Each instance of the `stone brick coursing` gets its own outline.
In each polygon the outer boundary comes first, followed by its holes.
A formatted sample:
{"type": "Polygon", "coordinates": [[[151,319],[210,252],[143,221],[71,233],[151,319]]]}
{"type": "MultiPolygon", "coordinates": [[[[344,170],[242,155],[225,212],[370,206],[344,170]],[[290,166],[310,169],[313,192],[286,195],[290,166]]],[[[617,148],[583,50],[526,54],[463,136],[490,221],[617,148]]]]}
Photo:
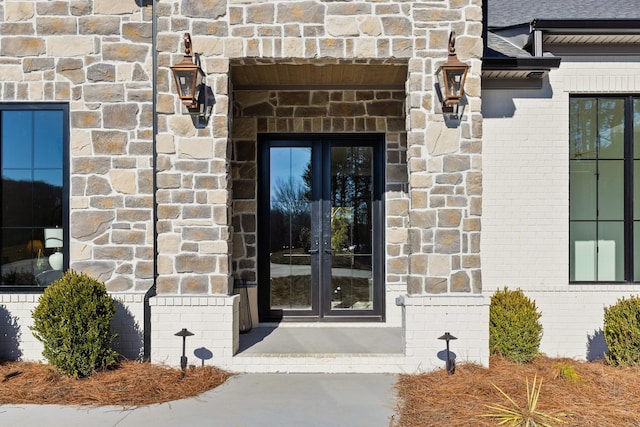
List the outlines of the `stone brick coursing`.
{"type": "MultiPolygon", "coordinates": [[[[439,6],[416,2],[272,2],[230,0],[227,13],[214,22],[193,22],[194,39],[210,64],[214,57],[228,58],[235,65],[252,64],[250,57],[259,57],[262,63],[294,62],[353,62],[355,57],[370,61],[403,61],[410,66],[406,93],[397,93],[388,103],[378,102],[367,105],[363,99],[336,100],[331,96],[344,96],[339,90],[330,96],[326,91],[257,91],[232,93],[235,107],[231,140],[232,164],[218,162],[231,170],[232,188],[231,214],[233,234],[230,246],[233,276],[255,280],[256,240],[256,134],[263,132],[385,132],[387,136],[387,283],[414,283],[408,287],[411,293],[478,292],[480,288],[479,243],[481,203],[479,92],[478,58],[481,54],[481,3],[475,0],[445,1],[439,6]],[[452,29],[458,33],[458,55],[476,67],[469,75],[469,103],[467,117],[460,129],[447,129],[433,102],[433,74],[446,52],[448,34],[452,29]],[[409,262],[413,256],[428,259],[439,253],[439,268],[425,270],[423,262],[409,262]]],[[[218,82],[226,77],[226,69],[218,64],[211,76],[218,82]]],[[[171,51],[178,50],[179,39],[174,38],[171,51]]],[[[172,19],[172,24],[183,26],[184,20],[172,19]]],[[[187,128],[183,137],[191,137],[187,128]]]]}
{"type": "MultiPolygon", "coordinates": [[[[158,239],[178,239],[170,254],[159,250],[163,274],[157,289],[167,293],[193,292],[226,293],[231,289],[230,272],[252,271],[251,260],[255,259],[255,180],[229,176],[241,170],[244,178],[256,172],[250,156],[252,139],[246,132],[317,132],[382,131],[387,133],[387,223],[388,283],[407,283],[411,293],[478,291],[480,287],[479,242],[482,193],[481,166],[482,119],[480,113],[481,0],[441,0],[437,2],[375,1],[337,1],[175,0],[155,3],[158,10],[158,192],[158,239]],[[393,95],[384,102],[327,101],[321,92],[304,104],[282,108],[266,99],[253,105],[239,119],[252,121],[248,130],[229,120],[230,96],[243,97],[242,93],[228,93],[230,62],[251,59],[267,62],[361,62],[409,64],[406,93],[393,95]],[[217,101],[208,127],[197,130],[177,100],[169,66],[181,61],[181,32],[190,31],[217,101]],[[469,101],[461,127],[455,130],[444,127],[433,89],[433,74],[445,57],[449,31],[456,30],[459,57],[473,66],[467,81],[469,101]],[[206,286],[194,280],[180,280],[175,257],[194,253],[211,258],[206,286]],[[424,270],[424,258],[440,253],[444,256],[435,276],[424,270]],[[214,230],[215,239],[191,240],[191,230],[204,227],[214,230]]],[[[142,273],[153,260],[153,213],[147,201],[151,195],[152,151],[150,6],[139,6],[140,2],[80,1],[5,2],[0,8],[4,16],[0,34],[0,96],[3,101],[68,101],[71,108],[71,268],[86,268],[88,259],[96,262],[110,289],[142,291],[152,283],[148,273],[142,273]],[[134,254],[123,258],[98,249],[117,245],[134,254]],[[87,230],[96,220],[100,227],[87,230]]],[[[279,96],[305,96],[281,92],[279,96]]]]}
{"type": "Polygon", "coordinates": [[[70,267],[87,272],[106,282],[110,291],[142,291],[151,284],[152,275],[144,271],[153,265],[152,205],[150,201],[153,189],[149,182],[151,170],[151,124],[144,121],[143,112],[151,109],[151,39],[149,15],[133,2],[124,7],[100,0],[93,1],[71,1],[41,2],[27,1],[4,3],[4,19],[0,39],[0,91],[2,101],[25,102],[68,102],[70,106],[71,130],[71,228],[70,267]]]}

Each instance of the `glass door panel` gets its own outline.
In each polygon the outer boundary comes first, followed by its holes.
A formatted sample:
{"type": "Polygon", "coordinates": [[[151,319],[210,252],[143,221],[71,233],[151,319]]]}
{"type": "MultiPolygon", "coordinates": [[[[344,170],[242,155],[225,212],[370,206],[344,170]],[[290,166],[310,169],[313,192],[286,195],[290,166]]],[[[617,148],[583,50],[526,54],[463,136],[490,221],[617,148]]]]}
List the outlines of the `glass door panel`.
{"type": "Polygon", "coordinates": [[[310,252],[311,236],[311,217],[310,182],[305,181],[305,173],[311,170],[311,147],[270,147],[270,225],[269,229],[270,255],[270,309],[307,310],[312,309],[312,261],[310,252]]]}
{"type": "Polygon", "coordinates": [[[331,247],[331,310],[373,310],[373,271],[372,266],[373,220],[372,216],[373,196],[373,182],[372,169],[373,147],[332,147],[331,152],[331,215],[330,219],[331,247]]]}

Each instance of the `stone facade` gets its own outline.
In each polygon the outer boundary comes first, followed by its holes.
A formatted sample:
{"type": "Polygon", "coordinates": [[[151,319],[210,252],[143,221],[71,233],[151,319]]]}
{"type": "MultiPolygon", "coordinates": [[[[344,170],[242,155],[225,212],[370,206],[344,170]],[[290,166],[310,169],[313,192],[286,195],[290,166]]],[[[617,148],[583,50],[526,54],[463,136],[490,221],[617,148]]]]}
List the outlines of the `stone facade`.
{"type": "MultiPolygon", "coordinates": [[[[390,295],[473,295],[481,293],[480,222],[482,211],[482,121],[480,113],[480,58],[482,54],[481,0],[439,0],[427,2],[392,0],[336,1],[178,0],[155,1],[74,0],[70,1],[0,1],[0,97],[3,102],[68,102],[70,106],[70,267],[90,274],[106,283],[110,293],[141,296],[154,285],[163,302],[151,303],[152,319],[167,311],[207,343],[207,328],[190,316],[194,296],[211,298],[195,307],[224,307],[224,325],[233,330],[235,303],[230,303],[234,277],[255,278],[256,237],[255,177],[256,134],[274,132],[384,132],[386,136],[386,288],[390,295]],[[309,90],[306,94],[314,113],[276,112],[293,92],[280,89],[247,92],[231,89],[231,68],[248,64],[404,64],[408,69],[404,91],[369,88],[309,90]],[[194,47],[216,101],[208,126],[197,129],[177,98],[169,67],[183,59],[182,33],[190,31],[194,47]],[[446,57],[449,32],[457,33],[457,53],[471,67],[467,80],[467,104],[461,125],[450,129],[444,121],[434,89],[434,73],[446,57]],[[254,107],[262,103],[273,108],[267,114],[254,107]],[[157,35],[153,33],[153,17],[157,17],[157,35]],[[153,70],[155,46],[158,68],[153,70]]],[[[237,333],[226,336],[224,358],[237,349],[237,333]]],[[[152,335],[160,340],[165,327],[175,329],[175,324],[159,321],[152,335]]],[[[173,343],[153,354],[160,360],[173,352],[173,343]]]]}
{"type": "Polygon", "coordinates": [[[2,102],[68,102],[70,106],[70,209],[70,267],[88,273],[105,282],[110,292],[143,292],[153,284],[153,213],[152,122],[151,17],[147,10],[136,7],[113,8],[105,1],[42,2],[41,1],[3,2],[4,19],[1,25],[0,52],[0,79],[2,102]]]}

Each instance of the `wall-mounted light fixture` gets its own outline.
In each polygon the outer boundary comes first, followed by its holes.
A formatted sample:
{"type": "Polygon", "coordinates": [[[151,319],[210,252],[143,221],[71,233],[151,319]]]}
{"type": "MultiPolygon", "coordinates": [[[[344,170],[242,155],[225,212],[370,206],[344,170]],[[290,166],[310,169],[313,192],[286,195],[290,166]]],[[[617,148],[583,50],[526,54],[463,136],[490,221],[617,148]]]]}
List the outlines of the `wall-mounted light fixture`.
{"type": "Polygon", "coordinates": [[[462,114],[459,114],[461,106],[463,106],[464,87],[469,66],[458,59],[455,49],[455,32],[450,32],[448,48],[449,52],[447,61],[439,67],[436,73],[438,81],[438,95],[442,103],[442,112],[449,115],[455,119],[459,119],[462,114]]]}
{"type": "Polygon", "coordinates": [[[196,61],[194,61],[191,38],[189,33],[185,33],[184,37],[185,53],[183,60],[178,64],[170,67],[174,77],[179,97],[189,113],[198,120],[193,122],[199,127],[206,126],[211,115],[215,100],[211,88],[206,85],[204,81],[205,74],[199,64],[199,59],[196,55],[196,61]]]}

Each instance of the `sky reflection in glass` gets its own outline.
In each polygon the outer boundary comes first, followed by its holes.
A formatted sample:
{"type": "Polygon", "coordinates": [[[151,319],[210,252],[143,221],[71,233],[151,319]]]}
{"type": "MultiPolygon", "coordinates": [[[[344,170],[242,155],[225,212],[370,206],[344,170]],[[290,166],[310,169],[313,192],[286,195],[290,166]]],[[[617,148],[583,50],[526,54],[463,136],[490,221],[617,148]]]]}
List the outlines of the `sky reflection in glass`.
{"type": "Polygon", "coordinates": [[[62,187],[62,165],[63,111],[23,111],[2,111],[2,175],[4,179],[45,182],[55,186],[62,187]]]}

